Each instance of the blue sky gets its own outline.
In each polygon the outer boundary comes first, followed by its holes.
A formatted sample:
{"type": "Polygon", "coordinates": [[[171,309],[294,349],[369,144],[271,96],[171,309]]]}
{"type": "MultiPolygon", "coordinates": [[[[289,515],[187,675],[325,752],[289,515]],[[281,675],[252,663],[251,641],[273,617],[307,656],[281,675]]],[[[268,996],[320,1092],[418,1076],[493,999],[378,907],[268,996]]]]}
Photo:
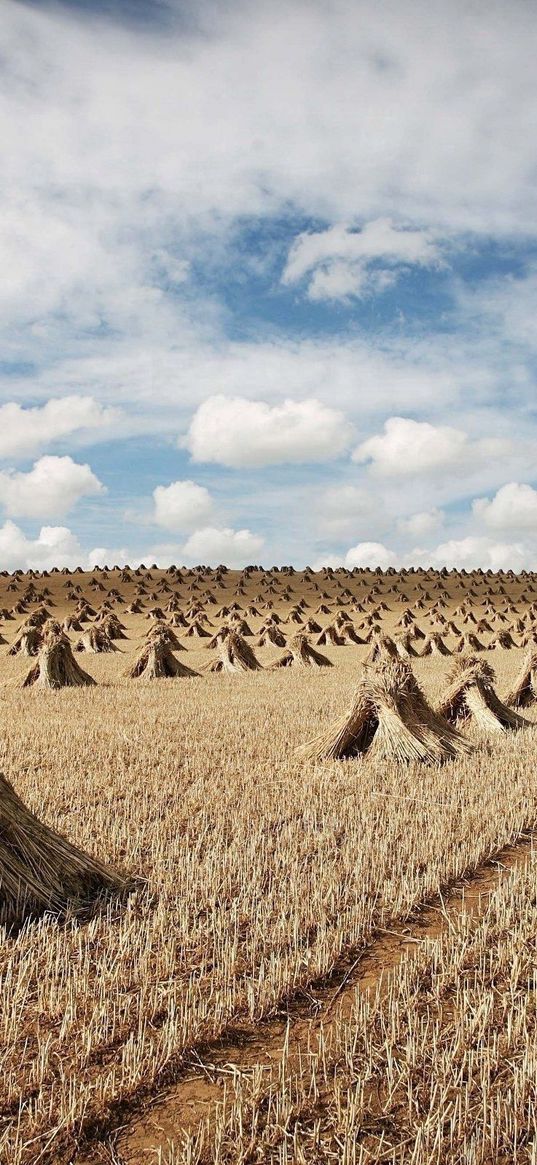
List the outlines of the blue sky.
{"type": "Polygon", "coordinates": [[[55,3],[6,0],[1,15],[0,113],[4,146],[0,225],[1,260],[0,557],[7,568],[147,559],[165,562],[414,564],[537,568],[536,310],[537,306],[537,98],[534,79],[537,23],[531,3],[282,0],[264,8],[241,1],[190,5],[174,0],[65,0],[55,3]]]}

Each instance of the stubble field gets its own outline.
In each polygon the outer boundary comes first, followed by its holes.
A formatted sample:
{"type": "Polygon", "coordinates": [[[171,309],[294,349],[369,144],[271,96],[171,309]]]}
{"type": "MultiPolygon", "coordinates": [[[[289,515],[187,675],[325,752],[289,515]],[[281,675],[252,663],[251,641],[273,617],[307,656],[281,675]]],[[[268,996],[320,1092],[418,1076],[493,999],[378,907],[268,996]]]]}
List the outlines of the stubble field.
{"type": "MultiPolygon", "coordinates": [[[[309,1056],[298,1079],[227,1100],[218,1119],[218,1149],[211,1120],[201,1138],[187,1122],[162,1144],[148,1138],[110,1148],[109,1130],[131,1121],[225,1033],[257,1024],[316,990],[345,958],[368,943],[534,826],[537,815],[536,710],[523,709],[531,725],[517,732],[484,734],[471,726],[464,730],[477,747],[471,756],[442,766],[388,765],[368,759],[312,763],[295,751],[347,708],[370,645],[318,646],[333,668],[267,670],[282,648],[253,647],[264,670],[149,681],[123,675],[143,646],[152,607],[174,603],[185,616],[177,657],[198,673],[219,651],[185,633],[200,617],[186,613],[199,601],[211,636],[230,618],[215,612],[237,601],[255,642],[263,620],[274,610],[286,639],[302,628],[289,614],[303,598],[302,621],[312,617],[324,628],[342,609],[363,639],[380,623],[383,633],[398,636],[400,615],[408,609],[426,634],[432,627],[431,607],[440,597],[444,616],[464,634],[468,609],[491,626],[480,638],[485,649],[508,627],[518,646],[487,650],[500,696],[510,688],[528,648],[520,645],[533,629],[537,584],[529,577],[333,575],[175,575],[151,569],[151,579],[111,572],[69,576],[96,612],[113,587],[121,594],[110,602],[127,635],[112,654],[75,653],[97,685],[54,691],[20,686],[34,660],[8,653],[36,599],[1,625],[0,670],[3,718],[1,769],[37,815],[88,851],[146,880],[123,904],[113,903],[89,921],[43,919],[4,939],[0,956],[2,988],[0,1159],[8,1165],[93,1160],[190,1162],[199,1161],[454,1161],[533,1160],[531,1139],[519,1133],[534,1111],[531,1080],[535,1037],[530,948],[534,907],[526,874],[519,874],[490,904],[486,920],[461,921],[432,951],[427,947],[381,999],[364,1001],[331,1038],[330,1052],[309,1056]],[[496,1034],[508,1022],[512,1044],[525,1046],[505,1084],[516,1121],[507,1127],[497,1089],[474,1092],[462,1049],[470,1038],[461,1019],[469,1008],[482,1017],[480,1044],[493,1073],[499,1054],[496,1034]],[[435,1098],[408,1082],[412,1046],[416,1073],[439,1079],[435,1098]],[[374,1072],[393,1075],[393,1087],[379,1104],[368,1087],[374,1072]],[[470,1154],[470,1130],[480,1095],[485,1119],[470,1154]],[[458,984],[461,949],[472,961],[473,979],[458,984]],[[452,1001],[450,1011],[436,1006],[440,982],[452,1001]],[[126,610],[142,585],[140,614],[126,610]]],[[[438,700],[453,660],[439,654],[410,660],[429,701],[438,700]]],[[[72,612],[81,594],[69,602],[62,573],[32,579],[55,620],[72,612]]],[[[31,580],[0,578],[0,607],[9,610],[21,599],[31,580]]],[[[450,652],[459,638],[450,631],[443,637],[450,652]]],[[[73,646],[81,633],[68,631],[73,646]]]]}

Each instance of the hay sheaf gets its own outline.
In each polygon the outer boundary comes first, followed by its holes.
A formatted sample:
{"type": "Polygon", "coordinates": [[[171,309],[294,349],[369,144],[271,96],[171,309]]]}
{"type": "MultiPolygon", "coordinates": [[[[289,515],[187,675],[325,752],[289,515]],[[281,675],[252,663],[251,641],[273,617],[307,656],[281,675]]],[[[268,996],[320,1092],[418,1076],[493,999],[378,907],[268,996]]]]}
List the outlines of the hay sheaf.
{"type": "Polygon", "coordinates": [[[217,672],[224,671],[232,673],[243,671],[253,671],[262,670],[262,665],[257,658],[252,648],[240,634],[230,629],[229,633],[221,643],[219,659],[209,665],[208,671],[217,672]]]}
{"type": "Polygon", "coordinates": [[[134,662],[125,673],[128,678],[149,680],[193,677],[199,674],[176,659],[166,638],[154,635],[144,646],[134,662]]]}
{"type": "Polygon", "coordinates": [[[400,657],[400,652],[396,643],[390,636],[382,634],[377,634],[372,637],[369,651],[364,661],[364,665],[370,665],[374,663],[389,659],[396,660],[400,657]]]}
{"type": "Polygon", "coordinates": [[[519,673],[512,688],[505,698],[505,704],[512,707],[527,707],[537,702],[537,648],[533,647],[526,655],[519,673]]]}
{"type": "Polygon", "coordinates": [[[146,635],[145,640],[145,644],[155,641],[161,640],[168,645],[168,647],[175,651],[180,650],[186,650],[177,637],[173,628],[162,621],[157,621],[151,626],[146,635]]]}
{"type": "Polygon", "coordinates": [[[397,653],[402,659],[406,661],[412,658],[418,657],[420,653],[416,649],[415,642],[411,633],[406,632],[405,634],[397,637],[394,641],[397,653]]]}
{"type": "Polygon", "coordinates": [[[13,656],[19,654],[27,656],[36,656],[41,648],[43,640],[41,630],[36,626],[31,626],[23,629],[9,649],[8,655],[13,656]]]}
{"type": "Polygon", "coordinates": [[[322,646],[330,645],[335,646],[343,646],[343,641],[339,633],[339,628],[334,624],[330,624],[321,631],[316,641],[317,645],[322,646]]]}
{"type": "Polygon", "coordinates": [[[426,639],[422,649],[421,654],[424,657],[436,654],[444,656],[451,656],[451,652],[445,643],[441,634],[437,632],[432,632],[426,639]]]}
{"type": "Polygon", "coordinates": [[[95,679],[81,668],[73,655],[70,643],[62,631],[61,635],[51,633],[47,635],[39,653],[36,665],[28,673],[23,683],[23,687],[35,686],[56,689],[64,687],[90,686],[95,684],[95,679]]]}
{"type": "Polygon", "coordinates": [[[368,756],[376,759],[404,763],[440,763],[461,755],[468,755],[472,750],[471,744],[451,725],[430,707],[409,666],[402,660],[389,658],[380,662],[376,667],[365,666],[350,710],[326,729],[315,739],[299,749],[299,754],[305,758],[319,761],[368,756]]]}
{"type": "Polygon", "coordinates": [[[255,645],[258,647],[263,647],[273,645],[281,648],[286,646],[286,639],[285,637],[276,625],[270,625],[265,628],[259,636],[255,645]]]}
{"type": "Polygon", "coordinates": [[[275,670],[290,667],[310,668],[333,667],[332,662],[325,656],[317,651],[310,643],[306,635],[298,634],[291,639],[287,651],[276,660],[269,665],[269,670],[275,670]]]}
{"type": "Polygon", "coordinates": [[[86,910],[99,899],[123,893],[134,886],[132,880],[81,850],[40,820],[28,809],[4,775],[0,773],[0,923],[10,928],[17,927],[29,919],[39,916],[48,911],[59,915],[67,910],[74,913],[86,910]]]}
{"type": "Polygon", "coordinates": [[[437,706],[437,712],[452,724],[473,721],[482,731],[503,732],[528,726],[529,722],[515,712],[500,700],[494,689],[495,673],[490,664],[473,656],[467,656],[457,661],[449,676],[449,685],[437,706]]]}
{"type": "Polygon", "coordinates": [[[119,650],[114,642],[108,635],[103,628],[93,624],[82,636],[81,639],[77,642],[75,650],[78,652],[87,652],[96,654],[117,652],[119,650]]]}

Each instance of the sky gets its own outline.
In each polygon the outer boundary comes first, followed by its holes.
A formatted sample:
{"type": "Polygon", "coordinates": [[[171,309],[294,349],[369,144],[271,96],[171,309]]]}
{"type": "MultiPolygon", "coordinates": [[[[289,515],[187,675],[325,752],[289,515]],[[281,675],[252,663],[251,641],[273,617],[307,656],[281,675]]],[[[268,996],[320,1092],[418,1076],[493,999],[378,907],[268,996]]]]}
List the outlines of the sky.
{"type": "Polygon", "coordinates": [[[491,569],[537,569],[537,17],[532,0],[282,0],[259,6],[246,0],[4,0],[0,14],[0,567],[6,569],[129,562],[377,566],[423,565],[491,569]]]}

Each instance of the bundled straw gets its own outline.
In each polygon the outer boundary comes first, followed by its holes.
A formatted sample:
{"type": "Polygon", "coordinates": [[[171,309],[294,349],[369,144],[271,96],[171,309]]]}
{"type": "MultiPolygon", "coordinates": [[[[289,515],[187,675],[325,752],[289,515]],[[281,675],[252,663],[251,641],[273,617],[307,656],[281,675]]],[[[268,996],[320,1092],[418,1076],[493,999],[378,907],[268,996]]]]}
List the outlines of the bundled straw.
{"type": "Polygon", "coordinates": [[[352,623],[346,621],[339,624],[339,634],[341,645],[365,645],[365,640],[358,635],[352,623]]]}
{"type": "Polygon", "coordinates": [[[415,642],[411,633],[408,632],[398,637],[394,641],[397,653],[403,660],[408,660],[413,657],[418,657],[419,653],[416,649],[415,642]]]}
{"type": "Polygon", "coordinates": [[[272,645],[279,647],[285,647],[286,643],[286,638],[275,624],[271,624],[264,629],[259,636],[256,642],[256,646],[261,647],[272,645]]]}
{"type": "Polygon", "coordinates": [[[103,614],[97,618],[96,622],[109,639],[114,641],[119,640],[125,640],[127,637],[125,633],[125,628],[116,615],[110,612],[103,614]]]}
{"type": "Polygon", "coordinates": [[[147,643],[157,640],[161,640],[167,644],[172,650],[186,650],[177,637],[173,628],[162,621],[157,621],[152,625],[147,633],[145,641],[147,643]]]}
{"type": "Polygon", "coordinates": [[[391,659],[395,660],[399,657],[400,653],[396,644],[392,638],[387,635],[377,634],[372,638],[370,649],[364,661],[365,665],[370,665],[378,661],[391,659]]]}
{"type": "Polygon", "coordinates": [[[128,678],[138,678],[142,677],[147,680],[181,677],[191,677],[198,674],[175,658],[165,637],[154,635],[146,643],[131,667],[125,673],[128,678]]]}
{"type": "Polygon", "coordinates": [[[339,633],[338,627],[334,624],[330,624],[321,631],[316,642],[319,645],[343,646],[343,641],[339,633]]]}
{"type": "Polygon", "coordinates": [[[510,631],[506,630],[501,630],[489,645],[489,650],[500,649],[500,648],[509,650],[518,647],[510,631]]]}
{"type": "Polygon", "coordinates": [[[445,643],[440,633],[436,632],[432,632],[426,639],[422,649],[421,655],[425,657],[430,655],[437,654],[444,656],[451,656],[451,652],[445,643]]]}
{"type": "Polygon", "coordinates": [[[25,921],[49,911],[58,914],[69,908],[74,912],[85,911],[100,898],[122,893],[132,887],[133,883],[115,870],[80,850],[51,828],[42,823],[24,804],[6,778],[0,773],[0,923],[10,928],[19,927],[25,921]]]}
{"type": "Polygon", "coordinates": [[[408,664],[401,660],[387,659],[375,667],[365,667],[351,709],[314,740],[299,750],[302,756],[315,760],[334,760],[366,755],[379,759],[404,763],[419,761],[425,763],[439,763],[459,755],[465,755],[473,750],[468,741],[429,706],[408,664]]]}
{"type": "Polygon", "coordinates": [[[537,647],[533,646],[526,656],[521,669],[513,687],[505,699],[505,704],[514,707],[526,707],[537,702],[537,647]]]}
{"type": "Polygon", "coordinates": [[[291,667],[332,667],[332,663],[327,657],[315,650],[310,643],[306,635],[299,633],[290,640],[289,649],[269,666],[269,670],[291,667]]]}
{"type": "Polygon", "coordinates": [[[110,653],[118,651],[116,645],[103,628],[93,624],[82,636],[75,648],[77,652],[104,653],[110,653]]]}
{"type": "Polygon", "coordinates": [[[61,630],[59,634],[54,630],[48,633],[41,648],[36,665],[30,670],[23,683],[23,687],[36,686],[57,689],[64,687],[87,686],[96,684],[94,678],[83,670],[75,659],[68,639],[61,630]]]}
{"type": "Polygon", "coordinates": [[[69,615],[64,618],[62,625],[62,629],[66,634],[70,631],[78,632],[83,630],[82,626],[77,618],[73,615],[69,615]]]}
{"type": "Polygon", "coordinates": [[[481,730],[500,732],[518,729],[528,725],[528,722],[501,702],[493,687],[495,672],[489,663],[469,655],[457,661],[450,674],[450,683],[437,708],[438,713],[452,724],[470,721],[474,721],[481,730]]]}
{"type": "Polygon", "coordinates": [[[204,629],[199,619],[195,619],[186,631],[186,635],[191,638],[210,638],[210,632],[204,629]]]}
{"type": "Polygon", "coordinates": [[[220,658],[208,667],[210,671],[222,671],[233,672],[262,670],[262,665],[258,660],[252,648],[241,635],[231,629],[229,633],[220,645],[220,658]]]}
{"type": "Polygon", "coordinates": [[[8,654],[11,656],[18,654],[29,656],[36,656],[41,648],[42,642],[42,634],[39,628],[34,626],[24,628],[9,649],[8,654]]]}
{"type": "Polygon", "coordinates": [[[454,653],[461,654],[465,654],[469,652],[481,652],[485,650],[485,645],[480,641],[474,633],[466,633],[461,636],[454,649],[454,653]]]}

